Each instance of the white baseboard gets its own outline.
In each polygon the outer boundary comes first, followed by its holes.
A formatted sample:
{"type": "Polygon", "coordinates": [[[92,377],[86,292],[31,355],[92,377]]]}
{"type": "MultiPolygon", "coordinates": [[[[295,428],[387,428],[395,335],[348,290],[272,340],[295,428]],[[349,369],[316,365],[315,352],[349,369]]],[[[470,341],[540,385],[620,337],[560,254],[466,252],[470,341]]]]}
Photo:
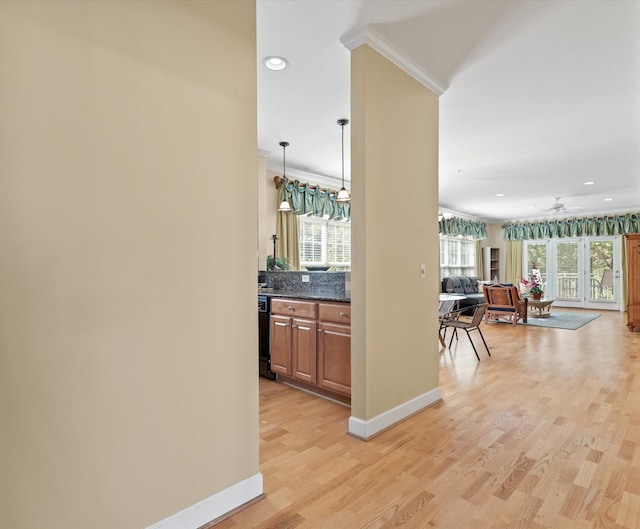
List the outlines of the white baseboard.
{"type": "Polygon", "coordinates": [[[361,439],[367,440],[384,430],[426,407],[436,402],[441,399],[441,392],[439,387],[436,388],[416,397],[389,410],[367,421],[351,416],[349,419],[349,426],[348,433],[361,439]]]}
{"type": "Polygon", "coordinates": [[[263,475],[259,473],[215,494],[146,528],[147,529],[196,529],[213,520],[220,517],[263,494],[263,475]]]}

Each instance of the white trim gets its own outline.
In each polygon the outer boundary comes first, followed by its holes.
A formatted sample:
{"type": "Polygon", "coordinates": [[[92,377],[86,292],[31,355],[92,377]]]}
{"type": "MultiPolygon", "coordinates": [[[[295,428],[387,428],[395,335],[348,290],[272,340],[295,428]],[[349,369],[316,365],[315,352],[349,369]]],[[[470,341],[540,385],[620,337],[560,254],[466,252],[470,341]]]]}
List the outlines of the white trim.
{"type": "Polygon", "coordinates": [[[266,150],[262,149],[258,149],[257,153],[258,157],[264,158],[268,158],[271,154],[271,151],[266,150]]]}
{"type": "Polygon", "coordinates": [[[257,474],[215,494],[146,528],[147,529],[196,529],[254,499],[263,494],[263,477],[261,473],[257,474]]]}
{"type": "Polygon", "coordinates": [[[485,220],[480,217],[463,213],[443,207],[439,207],[439,213],[441,213],[445,216],[443,217],[448,219],[452,217],[456,217],[468,220],[478,221],[481,222],[485,220]]]}
{"type": "Polygon", "coordinates": [[[550,222],[559,219],[584,219],[614,215],[618,215],[623,216],[627,214],[636,214],[638,208],[633,209],[625,208],[620,209],[595,211],[590,212],[586,211],[569,213],[560,213],[550,212],[545,216],[534,216],[510,220],[493,221],[497,223],[508,224],[523,224],[539,222],[550,222]]]}
{"type": "MultiPolygon", "coordinates": [[[[334,190],[339,190],[341,186],[341,178],[316,174],[292,168],[286,167],[286,175],[289,180],[298,180],[302,182],[318,185],[330,188],[334,190]]],[[[278,165],[279,162],[269,159],[267,161],[267,169],[281,174],[282,168],[282,164],[278,165]]],[[[345,177],[345,187],[349,190],[349,180],[345,177]]]]}
{"type": "Polygon", "coordinates": [[[438,96],[442,95],[448,87],[411,60],[403,53],[373,29],[370,24],[347,33],[341,38],[341,42],[345,47],[351,51],[359,46],[363,44],[367,44],[390,61],[433,92],[438,96]]]}
{"type": "Polygon", "coordinates": [[[367,440],[382,431],[441,399],[441,392],[439,387],[438,387],[393,408],[367,421],[351,416],[349,419],[349,424],[348,433],[361,439],[367,440]]]}

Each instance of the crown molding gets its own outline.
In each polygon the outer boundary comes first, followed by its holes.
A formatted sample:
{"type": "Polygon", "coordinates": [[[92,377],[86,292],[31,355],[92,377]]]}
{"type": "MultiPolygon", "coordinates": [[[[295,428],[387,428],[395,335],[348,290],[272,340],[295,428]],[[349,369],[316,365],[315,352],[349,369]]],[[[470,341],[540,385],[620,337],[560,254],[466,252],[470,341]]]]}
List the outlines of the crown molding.
{"type": "MultiPolygon", "coordinates": [[[[341,178],[317,174],[304,171],[293,168],[287,167],[286,171],[288,180],[298,180],[301,182],[310,183],[310,184],[337,190],[341,188],[341,178]]],[[[276,162],[268,160],[267,163],[267,169],[274,172],[281,174],[282,168],[276,162]]],[[[345,178],[345,187],[349,190],[349,180],[345,178]]]]}
{"type": "Polygon", "coordinates": [[[444,218],[450,218],[454,217],[472,221],[481,222],[485,220],[480,217],[469,214],[464,213],[444,207],[439,206],[438,210],[440,214],[443,214],[444,218]]]}
{"type": "Polygon", "coordinates": [[[614,209],[594,211],[587,211],[567,213],[567,212],[555,214],[556,213],[550,213],[545,216],[532,216],[524,218],[505,220],[498,220],[492,221],[492,223],[513,224],[527,224],[541,222],[552,222],[556,220],[581,219],[587,219],[595,217],[600,217],[616,215],[623,216],[627,214],[636,215],[640,214],[640,208],[635,209],[624,208],[619,209],[614,209]]]}
{"type": "Polygon", "coordinates": [[[447,90],[448,86],[442,83],[412,61],[404,54],[378,33],[369,24],[364,27],[348,32],[340,39],[342,44],[351,51],[356,48],[364,44],[368,45],[415,79],[438,96],[443,94],[447,90]]]}
{"type": "Polygon", "coordinates": [[[271,154],[271,151],[266,150],[262,149],[258,149],[257,153],[258,157],[264,158],[268,158],[271,154]]]}

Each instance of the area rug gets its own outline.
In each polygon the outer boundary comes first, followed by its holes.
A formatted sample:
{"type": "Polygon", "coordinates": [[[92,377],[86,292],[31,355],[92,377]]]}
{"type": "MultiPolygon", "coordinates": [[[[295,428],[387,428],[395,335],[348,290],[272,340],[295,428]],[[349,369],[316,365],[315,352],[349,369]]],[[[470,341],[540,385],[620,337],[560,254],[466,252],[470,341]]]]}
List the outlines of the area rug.
{"type": "Polygon", "coordinates": [[[597,318],[601,315],[597,314],[591,313],[565,312],[554,312],[552,307],[550,316],[547,318],[536,318],[529,315],[527,325],[540,327],[555,328],[571,330],[576,330],[597,318]]]}

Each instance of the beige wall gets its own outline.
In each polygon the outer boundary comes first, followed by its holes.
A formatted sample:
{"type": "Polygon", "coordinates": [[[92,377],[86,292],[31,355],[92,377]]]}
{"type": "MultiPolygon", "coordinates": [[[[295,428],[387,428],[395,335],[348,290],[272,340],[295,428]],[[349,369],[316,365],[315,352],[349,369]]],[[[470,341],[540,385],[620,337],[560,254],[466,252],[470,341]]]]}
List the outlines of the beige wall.
{"type": "Polygon", "coordinates": [[[352,225],[352,417],[367,420],[438,387],[437,298],[439,290],[438,227],[438,97],[368,46],[364,45],[352,51],[351,59],[352,225]],[[427,279],[420,279],[420,263],[426,263],[427,279]],[[400,196],[397,186],[408,191],[400,196]]]}
{"type": "Polygon", "coordinates": [[[266,257],[273,254],[273,242],[271,239],[272,235],[276,233],[276,218],[277,208],[279,204],[278,199],[278,190],[275,188],[274,177],[282,174],[266,169],[266,159],[265,162],[265,170],[259,174],[260,185],[263,187],[259,193],[259,207],[261,211],[259,229],[259,245],[260,251],[258,265],[260,270],[266,270],[266,257]]]}
{"type": "Polygon", "coordinates": [[[259,472],[256,332],[255,292],[257,204],[256,180],[246,176],[256,174],[255,2],[5,2],[0,2],[0,110],[0,482],[0,528],[143,528],[259,472]]]}
{"type": "Polygon", "coordinates": [[[273,191],[269,188],[267,162],[266,158],[258,157],[258,260],[258,269],[263,270],[266,266],[266,257],[270,253],[271,243],[268,238],[275,232],[275,209],[267,198],[271,196],[270,192],[273,191]]]}

